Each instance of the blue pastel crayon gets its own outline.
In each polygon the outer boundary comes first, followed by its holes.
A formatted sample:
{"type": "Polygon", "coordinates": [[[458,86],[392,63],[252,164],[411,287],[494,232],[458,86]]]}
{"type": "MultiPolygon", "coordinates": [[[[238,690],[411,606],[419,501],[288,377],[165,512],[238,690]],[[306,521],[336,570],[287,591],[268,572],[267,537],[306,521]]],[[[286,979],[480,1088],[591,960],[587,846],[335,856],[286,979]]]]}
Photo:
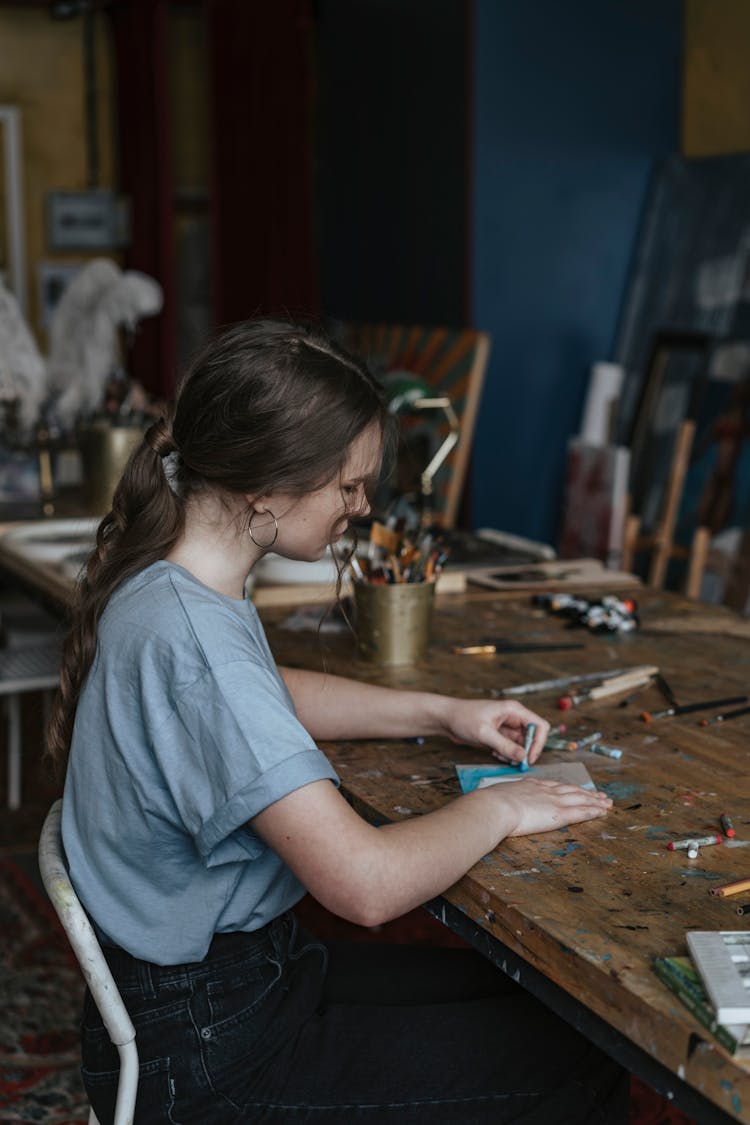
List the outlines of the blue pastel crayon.
{"type": "Polygon", "coordinates": [[[529,723],[526,728],[525,734],[524,751],[524,758],[519,764],[519,769],[526,772],[529,768],[528,756],[534,739],[536,728],[536,724],[529,723]]]}

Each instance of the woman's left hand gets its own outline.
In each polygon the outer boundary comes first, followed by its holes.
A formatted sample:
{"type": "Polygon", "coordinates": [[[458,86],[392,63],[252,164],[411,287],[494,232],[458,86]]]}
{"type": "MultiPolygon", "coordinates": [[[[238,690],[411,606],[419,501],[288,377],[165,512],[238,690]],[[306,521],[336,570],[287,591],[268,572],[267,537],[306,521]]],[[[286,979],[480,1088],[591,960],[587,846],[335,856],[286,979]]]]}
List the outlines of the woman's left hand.
{"type": "Polygon", "coordinates": [[[446,708],[443,722],[445,734],[455,742],[489,749],[493,756],[502,761],[517,763],[524,759],[523,751],[526,728],[531,723],[535,724],[536,729],[528,760],[530,764],[538,758],[545,744],[550,727],[548,722],[515,700],[483,700],[479,701],[452,698],[446,708]]]}

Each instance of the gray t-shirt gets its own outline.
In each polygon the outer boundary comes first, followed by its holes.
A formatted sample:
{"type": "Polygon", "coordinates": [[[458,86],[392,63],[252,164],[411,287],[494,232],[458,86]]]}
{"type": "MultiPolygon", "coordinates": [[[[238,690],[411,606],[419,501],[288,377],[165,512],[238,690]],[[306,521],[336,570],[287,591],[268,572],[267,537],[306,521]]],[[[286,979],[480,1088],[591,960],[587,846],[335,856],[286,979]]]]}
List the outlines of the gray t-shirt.
{"type": "Polygon", "coordinates": [[[296,903],[305,890],[282,860],[245,825],[248,820],[288,793],[319,779],[339,781],[332,766],[297,719],[253,604],[209,590],[181,566],[161,560],[126,582],[112,597],[99,623],[97,652],[78,704],[63,804],[63,840],[74,888],[102,934],[135,956],[163,965],[202,960],[215,933],[257,929],[296,903]]]}

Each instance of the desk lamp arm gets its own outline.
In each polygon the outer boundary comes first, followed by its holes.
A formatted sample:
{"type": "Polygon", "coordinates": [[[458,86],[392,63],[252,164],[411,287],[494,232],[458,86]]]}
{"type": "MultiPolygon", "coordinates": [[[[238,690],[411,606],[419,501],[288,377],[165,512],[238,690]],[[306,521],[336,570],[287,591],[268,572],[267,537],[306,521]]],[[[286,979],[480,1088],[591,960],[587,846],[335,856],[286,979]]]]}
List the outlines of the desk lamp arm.
{"type": "Polygon", "coordinates": [[[414,408],[419,410],[434,409],[442,409],[450,426],[450,431],[443,442],[421,474],[421,486],[424,507],[423,514],[423,523],[431,523],[432,516],[431,509],[432,485],[433,479],[438,470],[459,441],[460,426],[459,421],[448,396],[439,397],[427,397],[416,399],[413,403],[414,408]]]}

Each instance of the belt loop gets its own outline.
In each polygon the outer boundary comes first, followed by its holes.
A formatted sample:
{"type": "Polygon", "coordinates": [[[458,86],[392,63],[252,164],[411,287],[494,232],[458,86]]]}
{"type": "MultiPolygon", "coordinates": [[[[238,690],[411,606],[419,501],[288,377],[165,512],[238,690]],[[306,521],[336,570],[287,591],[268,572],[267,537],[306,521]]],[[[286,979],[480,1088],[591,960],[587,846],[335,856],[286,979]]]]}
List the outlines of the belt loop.
{"type": "Polygon", "coordinates": [[[277,917],[269,926],[269,933],[275,953],[281,961],[285,960],[291,943],[290,936],[290,931],[292,927],[292,914],[289,912],[277,917]]]}
{"type": "Polygon", "coordinates": [[[141,994],[144,999],[156,999],[156,994],[152,973],[152,963],[139,959],[135,959],[136,973],[139,989],[141,994]]]}

